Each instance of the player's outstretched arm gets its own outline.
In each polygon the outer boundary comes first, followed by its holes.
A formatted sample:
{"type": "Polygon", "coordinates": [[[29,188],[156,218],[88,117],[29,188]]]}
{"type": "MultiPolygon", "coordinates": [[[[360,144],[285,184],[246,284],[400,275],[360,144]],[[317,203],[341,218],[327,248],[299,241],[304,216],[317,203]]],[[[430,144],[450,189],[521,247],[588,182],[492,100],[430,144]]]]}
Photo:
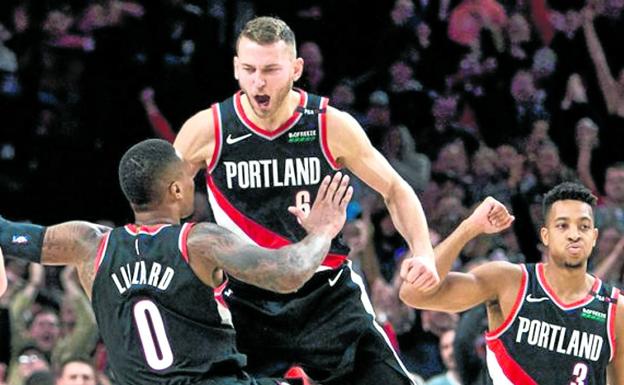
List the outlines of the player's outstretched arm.
{"type": "Polygon", "coordinates": [[[193,227],[187,241],[190,264],[204,282],[219,282],[213,277],[201,275],[217,274],[218,269],[223,269],[230,275],[244,282],[269,290],[281,293],[293,292],[300,288],[314,273],[328,252],[331,241],[338,233],[344,224],[346,217],[346,207],[352,195],[352,188],[348,186],[348,177],[337,173],[332,180],[328,176],[323,180],[314,203],[308,216],[293,207],[288,209],[299,218],[308,234],[302,241],[277,249],[269,249],[250,244],[231,232],[214,224],[200,223],[193,227]]]}
{"type": "Polygon", "coordinates": [[[408,244],[412,253],[420,264],[419,270],[422,277],[417,286],[422,289],[429,289],[439,283],[439,278],[435,268],[433,253],[428,227],[424,212],[419,200],[411,187],[404,181],[383,156],[373,147],[359,123],[350,115],[329,106],[327,113],[327,134],[330,151],[339,165],[343,165],[363,181],[382,195],[391,216],[394,224],[408,244]]]}
{"type": "Polygon", "coordinates": [[[6,272],[5,273],[4,259],[1,247],[0,249],[0,296],[2,296],[5,292],[8,286],[6,272]]]}
{"type": "Polygon", "coordinates": [[[419,279],[418,275],[413,272],[413,262],[411,258],[404,260],[401,267],[401,275],[404,281],[401,287],[400,294],[402,300],[407,304],[414,307],[449,306],[449,308],[435,308],[439,310],[456,311],[473,306],[490,298],[496,291],[496,287],[488,287],[488,282],[481,282],[482,276],[487,277],[492,270],[509,268],[505,265],[499,266],[494,264],[489,267],[466,274],[456,273],[448,273],[452,265],[465,245],[480,234],[490,234],[502,231],[512,224],[514,217],[509,214],[504,205],[489,196],[457,227],[454,232],[435,248],[436,267],[442,278],[441,285],[431,291],[424,291],[416,289],[413,283],[419,279]],[[470,290],[473,297],[463,294],[462,290],[470,290]],[[443,298],[455,296],[452,301],[448,302],[443,298]]]}
{"type": "Polygon", "coordinates": [[[110,231],[109,227],[99,225],[83,221],[72,221],[47,227],[34,224],[9,221],[0,216],[0,246],[7,256],[47,265],[78,265],[95,255],[90,252],[95,250],[104,234],[110,231]]]}
{"type": "Polygon", "coordinates": [[[206,168],[212,159],[215,148],[215,131],[214,122],[216,121],[213,116],[214,112],[213,109],[207,109],[199,112],[187,120],[182,127],[175,140],[173,145],[179,154],[191,167],[193,174],[195,174],[202,168],[206,168]]]}
{"type": "Polygon", "coordinates": [[[608,383],[611,385],[624,385],[624,295],[620,294],[617,302],[616,319],[615,332],[616,336],[616,351],[615,356],[608,369],[608,383]]]}
{"type": "Polygon", "coordinates": [[[402,301],[409,306],[417,308],[449,312],[461,312],[488,301],[496,301],[505,288],[512,286],[511,283],[516,282],[520,283],[522,272],[520,266],[505,262],[488,262],[467,273],[450,272],[440,285],[431,291],[424,294],[411,288],[409,283],[403,282],[399,294],[402,301]]]}

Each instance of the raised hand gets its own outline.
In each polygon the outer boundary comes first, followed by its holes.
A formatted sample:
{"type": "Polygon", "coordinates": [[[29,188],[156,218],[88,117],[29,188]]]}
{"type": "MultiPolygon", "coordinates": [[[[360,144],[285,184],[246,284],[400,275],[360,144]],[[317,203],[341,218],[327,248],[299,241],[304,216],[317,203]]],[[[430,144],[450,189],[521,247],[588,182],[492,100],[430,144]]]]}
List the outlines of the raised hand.
{"type": "Polygon", "coordinates": [[[432,259],[425,256],[416,256],[407,258],[401,263],[400,275],[403,281],[410,283],[416,290],[425,291],[433,289],[440,281],[440,279],[434,262],[432,259]]]}
{"type": "Polygon", "coordinates": [[[338,172],[332,177],[328,176],[324,178],[319,189],[314,202],[308,215],[301,208],[292,206],[288,208],[289,212],[296,216],[304,229],[309,233],[326,233],[333,238],[337,235],[344,225],[346,218],[346,208],[353,194],[353,188],[348,185],[349,181],[349,176],[338,172]]]}
{"type": "Polygon", "coordinates": [[[515,217],[509,214],[509,213],[504,205],[492,197],[487,197],[473,212],[466,220],[475,231],[482,234],[492,234],[500,232],[508,228],[514,221],[515,217]]]}

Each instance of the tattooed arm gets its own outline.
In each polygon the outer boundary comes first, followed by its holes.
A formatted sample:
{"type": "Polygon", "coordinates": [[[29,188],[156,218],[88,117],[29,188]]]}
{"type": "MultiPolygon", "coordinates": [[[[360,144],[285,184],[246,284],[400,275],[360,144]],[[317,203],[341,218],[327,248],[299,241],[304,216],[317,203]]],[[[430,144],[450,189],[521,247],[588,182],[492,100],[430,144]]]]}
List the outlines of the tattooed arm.
{"type": "Polygon", "coordinates": [[[346,207],[354,191],[348,185],[349,177],[338,172],[332,178],[326,177],[321,184],[309,214],[306,214],[298,208],[290,206],[289,211],[296,216],[308,233],[307,237],[297,243],[277,249],[268,249],[250,244],[231,232],[214,224],[202,223],[197,225],[192,229],[187,241],[188,251],[191,266],[198,276],[207,284],[214,287],[220,283],[221,268],[239,280],[268,290],[284,293],[296,291],[312,276],[329,250],[331,240],[335,237],[343,226],[346,218],[346,207]]]}
{"type": "MultiPolygon", "coordinates": [[[[39,262],[44,265],[73,265],[77,267],[80,280],[88,295],[90,295],[94,275],[93,270],[94,259],[99,242],[105,233],[110,232],[110,228],[82,221],[71,221],[45,228],[45,232],[41,244],[41,254],[39,262]]],[[[10,244],[12,251],[10,255],[7,251],[7,256],[9,256],[21,259],[25,259],[25,255],[21,255],[20,248],[10,244]]],[[[17,227],[21,224],[5,220],[6,226],[13,226],[17,227]]],[[[2,244],[1,246],[10,246],[2,244]]]]}
{"type": "Polygon", "coordinates": [[[191,231],[187,242],[191,267],[204,282],[212,286],[217,286],[220,282],[215,276],[221,268],[234,277],[244,282],[269,290],[281,293],[293,292],[300,288],[314,273],[328,251],[332,237],[328,234],[311,234],[298,243],[277,249],[268,249],[250,244],[225,228],[209,223],[199,223],[191,231]]]}
{"type": "Polygon", "coordinates": [[[91,290],[95,274],[94,269],[94,262],[98,245],[103,236],[111,230],[111,228],[83,221],[72,221],[48,227],[43,242],[41,263],[45,265],[76,265],[80,281],[88,296],[91,297],[91,290]]]}

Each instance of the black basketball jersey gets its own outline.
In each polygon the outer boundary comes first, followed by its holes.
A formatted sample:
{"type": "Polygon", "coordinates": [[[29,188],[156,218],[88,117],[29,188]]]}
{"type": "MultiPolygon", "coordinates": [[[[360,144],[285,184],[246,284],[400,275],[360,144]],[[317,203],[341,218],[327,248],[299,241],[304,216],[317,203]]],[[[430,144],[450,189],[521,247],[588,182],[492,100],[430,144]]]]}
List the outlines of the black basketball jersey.
{"type": "MultiPolygon", "coordinates": [[[[207,183],[210,204],[217,223],[244,238],[264,247],[276,248],[301,240],[307,234],[294,216],[287,211],[288,206],[297,206],[305,210],[310,208],[322,179],[340,168],[329,152],[326,134],[326,111],[328,99],[299,90],[301,102],[291,117],[275,131],[267,131],[256,125],[246,116],[241,103],[242,92],[237,93],[225,101],[212,106],[215,135],[215,151],[208,168],[207,183]]],[[[338,238],[333,241],[329,254],[323,263],[324,268],[336,268],[345,261],[348,249],[338,238]]]]}
{"type": "Polygon", "coordinates": [[[548,284],[545,278],[543,264],[522,265],[523,275],[521,286],[511,313],[498,329],[486,334],[487,348],[487,367],[494,384],[551,385],[606,385],[607,366],[613,358],[615,351],[615,320],[616,304],[619,293],[618,289],[610,287],[597,278],[589,294],[583,299],[570,304],[563,303],[548,284]]]}
{"type": "Polygon", "coordinates": [[[186,240],[192,224],[178,225],[139,226],[129,225],[113,229],[101,243],[96,261],[97,274],[93,284],[92,301],[101,336],[107,348],[109,361],[118,383],[126,385],[144,385],[163,384],[178,385],[191,384],[210,376],[238,375],[246,362],[246,357],[236,351],[235,336],[228,310],[218,289],[214,290],[202,283],[189,266],[186,248],[186,240]]]}

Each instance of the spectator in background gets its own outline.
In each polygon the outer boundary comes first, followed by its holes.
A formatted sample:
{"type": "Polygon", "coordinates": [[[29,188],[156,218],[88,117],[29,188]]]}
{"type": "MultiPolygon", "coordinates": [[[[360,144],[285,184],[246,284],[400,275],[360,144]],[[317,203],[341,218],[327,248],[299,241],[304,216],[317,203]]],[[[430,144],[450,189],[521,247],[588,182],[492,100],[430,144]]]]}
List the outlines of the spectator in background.
{"type": "Polygon", "coordinates": [[[16,362],[10,366],[14,374],[9,376],[8,385],[15,385],[24,384],[27,379],[37,372],[50,372],[50,363],[44,352],[34,345],[25,345],[16,352],[16,362]]]}
{"type": "Polygon", "coordinates": [[[366,112],[363,126],[365,129],[368,137],[375,148],[381,148],[382,141],[385,134],[391,125],[391,110],[389,104],[389,98],[387,92],[380,90],[376,90],[370,94],[368,100],[369,106],[366,112]]]}
{"type": "Polygon", "coordinates": [[[499,162],[498,154],[492,149],[483,144],[472,156],[470,164],[471,164],[472,182],[468,186],[470,193],[471,202],[481,201],[488,196],[492,196],[501,201],[509,202],[509,194],[505,178],[497,165],[499,162]]]}
{"type": "Polygon", "coordinates": [[[624,282],[624,234],[615,227],[608,227],[600,230],[600,233],[597,245],[597,249],[594,258],[592,271],[596,276],[609,283],[620,287],[624,282]]]}
{"type": "Polygon", "coordinates": [[[300,57],[304,60],[303,74],[300,80],[301,87],[315,94],[324,94],[329,91],[324,83],[325,83],[325,74],[323,64],[323,56],[320,47],[314,42],[309,41],[301,44],[299,48],[300,57]]]}
{"type": "Polygon", "coordinates": [[[83,358],[75,358],[69,358],[62,363],[59,370],[59,374],[55,385],[96,385],[96,375],[95,370],[90,360],[83,358]]]}
{"type": "MultiPolygon", "coordinates": [[[[49,307],[40,307],[36,302],[37,294],[45,288],[44,268],[40,265],[31,264],[31,272],[29,280],[26,286],[14,296],[11,306],[12,344],[17,349],[24,345],[33,344],[46,355],[47,359],[54,365],[58,365],[65,358],[72,355],[88,355],[95,347],[97,331],[93,312],[85,295],[79,287],[72,276],[72,270],[65,270],[61,277],[61,282],[66,296],[61,306],[73,309],[71,318],[66,313],[64,319],[70,324],[63,328],[57,310],[49,307]],[[35,309],[32,318],[28,321],[33,308],[35,309]]],[[[9,385],[21,385],[25,378],[12,368],[9,375],[9,385]]],[[[14,355],[13,363],[18,358],[14,355]]]]}
{"type": "Polygon", "coordinates": [[[620,70],[617,79],[613,76],[608,63],[602,46],[594,27],[594,22],[595,12],[589,7],[585,7],[584,14],[583,29],[591,58],[594,64],[597,77],[606,105],[608,113],[624,118],[624,69],[620,70]]]}
{"type": "Polygon", "coordinates": [[[394,126],[387,131],[382,144],[382,152],[393,167],[417,193],[424,191],[430,179],[431,168],[431,164],[426,155],[416,152],[416,145],[407,127],[401,125],[394,126]]]}
{"type": "Polygon", "coordinates": [[[55,385],[55,380],[54,376],[51,371],[47,370],[41,370],[33,373],[24,381],[24,385],[55,385]]]}
{"type": "Polygon", "coordinates": [[[610,165],[606,170],[604,183],[603,187],[604,195],[600,195],[595,181],[591,172],[591,166],[593,149],[597,147],[599,143],[598,138],[598,127],[589,119],[581,119],[576,128],[576,135],[579,154],[577,168],[581,180],[585,184],[600,198],[595,213],[597,227],[615,227],[620,231],[624,231],[624,162],[620,162],[610,165]]]}
{"type": "Polygon", "coordinates": [[[461,385],[459,374],[458,372],[454,354],[455,329],[450,329],[445,331],[440,335],[439,344],[440,355],[447,371],[433,377],[426,382],[425,385],[461,385]]]}

